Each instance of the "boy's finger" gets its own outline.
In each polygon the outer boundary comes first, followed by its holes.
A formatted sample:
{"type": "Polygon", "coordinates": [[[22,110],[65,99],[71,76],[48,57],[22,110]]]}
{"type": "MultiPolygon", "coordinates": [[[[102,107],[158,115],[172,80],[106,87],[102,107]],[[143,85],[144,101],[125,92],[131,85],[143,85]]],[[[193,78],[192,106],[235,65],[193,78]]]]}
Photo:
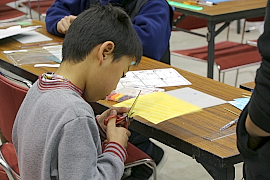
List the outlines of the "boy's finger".
{"type": "Polygon", "coordinates": [[[110,118],[107,123],[107,130],[108,132],[108,128],[111,127],[116,127],[116,117],[112,117],[114,118],[110,118]]]}
{"type": "Polygon", "coordinates": [[[110,115],[117,115],[117,111],[114,109],[113,108],[110,112],[110,115]]]}

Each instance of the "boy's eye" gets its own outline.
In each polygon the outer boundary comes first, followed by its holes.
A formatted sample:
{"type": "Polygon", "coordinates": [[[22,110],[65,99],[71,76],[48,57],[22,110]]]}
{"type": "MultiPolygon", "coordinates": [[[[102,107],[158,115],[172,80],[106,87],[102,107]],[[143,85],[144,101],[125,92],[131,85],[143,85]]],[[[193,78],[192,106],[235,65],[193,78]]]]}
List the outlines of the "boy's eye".
{"type": "MultiPolygon", "coordinates": [[[[128,69],[126,73],[129,71],[130,66],[135,65],[137,63],[133,61],[132,61],[130,65],[129,64],[128,69]]],[[[124,78],[126,75],[124,71],[123,74],[121,78],[124,78]]]]}
{"type": "MultiPolygon", "coordinates": [[[[120,78],[124,78],[126,76],[125,72],[123,72],[123,76],[120,78]]],[[[129,71],[129,67],[131,66],[128,66],[128,69],[126,73],[129,71]]]]}

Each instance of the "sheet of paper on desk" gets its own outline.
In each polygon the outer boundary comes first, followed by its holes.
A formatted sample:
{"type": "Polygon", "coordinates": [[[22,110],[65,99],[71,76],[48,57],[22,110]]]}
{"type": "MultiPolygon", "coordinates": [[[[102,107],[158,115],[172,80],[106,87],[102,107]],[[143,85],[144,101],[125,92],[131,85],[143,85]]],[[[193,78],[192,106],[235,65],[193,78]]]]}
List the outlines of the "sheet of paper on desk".
{"type": "Polygon", "coordinates": [[[31,26],[24,28],[19,27],[21,26],[15,26],[5,29],[0,29],[0,39],[1,39],[12,36],[22,33],[33,30],[37,28],[37,26],[31,26]]]}
{"type": "Polygon", "coordinates": [[[201,108],[205,108],[214,106],[222,104],[227,103],[227,101],[223,100],[205,93],[199,91],[188,87],[183,88],[170,91],[167,91],[166,93],[177,98],[195,105],[201,107],[201,108]]]}
{"type": "MultiPolygon", "coordinates": [[[[156,124],[174,117],[179,116],[190,113],[195,112],[202,110],[200,107],[194,105],[169,95],[163,92],[157,92],[153,93],[139,96],[137,103],[134,109],[134,115],[138,115],[142,117],[155,124],[156,124]]],[[[116,107],[131,107],[132,103],[134,102],[134,98],[114,105],[116,107]]]]}
{"type": "Polygon", "coordinates": [[[27,31],[29,32],[24,32],[14,36],[12,38],[18,41],[23,44],[29,43],[33,43],[46,41],[50,41],[53,39],[51,38],[50,38],[38,32],[34,31],[27,31]]]}
{"type": "Polygon", "coordinates": [[[143,70],[137,71],[131,71],[127,72],[125,77],[120,79],[119,84],[118,82],[117,89],[118,89],[126,87],[146,87],[150,88],[155,87],[162,87],[175,86],[184,85],[188,85],[192,84],[175,70],[172,68],[166,68],[164,69],[143,70]]]}
{"type": "Polygon", "coordinates": [[[249,97],[247,98],[238,98],[233,100],[235,101],[229,101],[230,104],[241,110],[243,110],[245,106],[246,106],[250,99],[249,97]]]}

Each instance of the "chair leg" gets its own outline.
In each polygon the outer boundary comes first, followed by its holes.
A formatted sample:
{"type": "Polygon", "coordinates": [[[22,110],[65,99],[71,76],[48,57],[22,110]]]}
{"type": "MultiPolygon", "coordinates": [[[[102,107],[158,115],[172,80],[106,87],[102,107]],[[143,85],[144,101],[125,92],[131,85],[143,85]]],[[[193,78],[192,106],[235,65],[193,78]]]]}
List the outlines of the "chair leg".
{"type": "Polygon", "coordinates": [[[239,70],[240,69],[237,69],[235,82],[235,86],[236,88],[238,78],[239,70]]]}
{"type": "Polygon", "coordinates": [[[14,176],[10,167],[9,166],[4,160],[0,159],[0,165],[4,170],[6,173],[9,179],[10,180],[16,180],[15,176],[14,176]]]}
{"type": "Polygon", "coordinates": [[[222,83],[224,83],[225,76],[225,72],[223,72],[223,78],[222,83]]]}
{"type": "Polygon", "coordinates": [[[150,161],[149,161],[145,164],[153,170],[153,180],[157,180],[157,176],[156,163],[152,160],[150,161]]]}
{"type": "Polygon", "coordinates": [[[41,16],[40,7],[40,0],[36,1],[38,2],[38,9],[39,21],[41,20],[41,16]]]}
{"type": "Polygon", "coordinates": [[[144,164],[146,165],[153,170],[153,180],[157,180],[157,176],[156,163],[151,159],[142,159],[131,163],[125,164],[125,168],[128,168],[139,165],[144,164]]]}

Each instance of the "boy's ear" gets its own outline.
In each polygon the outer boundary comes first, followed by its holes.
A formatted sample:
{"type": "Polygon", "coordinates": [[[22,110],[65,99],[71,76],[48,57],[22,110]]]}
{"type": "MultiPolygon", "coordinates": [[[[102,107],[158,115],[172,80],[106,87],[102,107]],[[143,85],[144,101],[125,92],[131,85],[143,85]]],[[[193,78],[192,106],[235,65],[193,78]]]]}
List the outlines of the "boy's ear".
{"type": "Polygon", "coordinates": [[[99,49],[98,54],[99,60],[101,64],[102,62],[102,61],[106,59],[109,55],[111,55],[114,49],[114,45],[115,46],[113,42],[111,41],[107,41],[103,43],[102,43],[99,49]]]}

